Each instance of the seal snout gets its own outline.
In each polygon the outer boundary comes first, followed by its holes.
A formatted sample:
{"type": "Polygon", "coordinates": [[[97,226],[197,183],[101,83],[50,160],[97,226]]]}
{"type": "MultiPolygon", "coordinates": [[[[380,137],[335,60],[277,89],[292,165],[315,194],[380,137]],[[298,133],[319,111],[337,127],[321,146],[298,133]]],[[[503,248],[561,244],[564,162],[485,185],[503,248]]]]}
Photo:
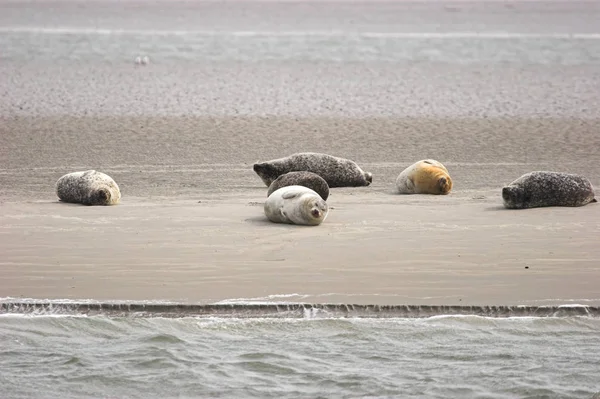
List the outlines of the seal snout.
{"type": "Polygon", "coordinates": [[[320,210],[319,210],[315,208],[313,209],[312,209],[311,213],[313,217],[318,218],[322,215],[321,214],[320,210]]]}
{"type": "Polygon", "coordinates": [[[111,202],[111,194],[109,190],[105,188],[102,188],[97,190],[97,191],[92,197],[90,201],[91,206],[92,205],[109,205],[111,202]]]}
{"type": "Polygon", "coordinates": [[[372,183],[372,173],[369,172],[365,172],[365,179],[368,183],[372,183]]]}
{"type": "Polygon", "coordinates": [[[110,193],[108,190],[102,189],[104,190],[99,190],[98,195],[98,200],[102,202],[108,202],[110,198],[110,193]]]}
{"type": "Polygon", "coordinates": [[[511,197],[510,192],[511,194],[511,191],[509,187],[504,187],[502,190],[502,197],[504,201],[510,201],[511,197]]]}
{"type": "Polygon", "coordinates": [[[438,182],[438,186],[442,194],[448,194],[450,191],[452,187],[452,182],[450,178],[445,176],[439,178],[438,182]]]}

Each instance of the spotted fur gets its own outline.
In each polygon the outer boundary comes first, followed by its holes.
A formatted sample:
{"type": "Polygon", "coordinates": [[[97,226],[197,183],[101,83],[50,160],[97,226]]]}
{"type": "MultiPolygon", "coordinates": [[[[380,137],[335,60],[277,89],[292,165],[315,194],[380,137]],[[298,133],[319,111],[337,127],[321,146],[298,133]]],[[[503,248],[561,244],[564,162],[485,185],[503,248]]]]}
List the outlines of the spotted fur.
{"type": "Polygon", "coordinates": [[[560,206],[569,207],[577,207],[585,205],[592,202],[596,202],[593,186],[588,179],[580,175],[547,171],[536,171],[525,174],[502,189],[502,196],[505,207],[511,209],[522,209],[540,207],[560,206]]]}
{"type": "Polygon", "coordinates": [[[368,172],[364,172],[354,161],[325,154],[305,152],[306,153],[297,153],[286,157],[264,162],[255,163],[252,168],[264,182],[266,186],[270,186],[278,177],[286,173],[296,171],[306,171],[314,173],[322,177],[327,183],[330,188],[337,187],[347,187],[368,186],[372,181],[372,174],[368,172]]]}
{"type": "Polygon", "coordinates": [[[67,174],[58,179],[56,186],[56,191],[57,195],[61,201],[71,203],[78,203],[86,205],[114,205],[120,202],[121,195],[120,190],[117,184],[112,178],[105,174],[94,170],[75,172],[67,174]]]}
{"type": "Polygon", "coordinates": [[[329,187],[326,181],[321,177],[315,173],[303,171],[298,171],[296,172],[289,172],[280,176],[271,183],[268,189],[267,196],[282,187],[295,185],[307,187],[315,191],[321,196],[323,200],[327,200],[329,193],[329,187]]]}

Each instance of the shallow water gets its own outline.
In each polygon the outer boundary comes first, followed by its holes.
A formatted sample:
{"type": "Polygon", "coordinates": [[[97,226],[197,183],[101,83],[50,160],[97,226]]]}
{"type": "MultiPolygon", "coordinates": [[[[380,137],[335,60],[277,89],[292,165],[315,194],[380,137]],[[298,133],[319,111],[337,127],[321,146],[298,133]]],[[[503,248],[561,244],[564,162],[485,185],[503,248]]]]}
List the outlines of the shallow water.
{"type": "Polygon", "coordinates": [[[532,64],[575,65],[600,63],[600,34],[521,34],[462,32],[454,33],[408,33],[300,31],[294,32],[267,32],[245,31],[224,32],[212,31],[141,31],[101,29],[39,29],[33,28],[0,30],[0,45],[3,49],[3,60],[18,62],[90,62],[104,64],[130,64],[137,54],[150,54],[153,64],[173,64],[207,62],[246,62],[269,61],[335,62],[444,62],[463,64],[508,62],[522,64],[532,64]]]}
{"type": "Polygon", "coordinates": [[[85,397],[136,398],[159,397],[229,397],[244,398],[347,397],[512,398],[516,397],[589,398],[599,389],[600,349],[596,341],[600,330],[600,319],[587,317],[545,318],[489,318],[473,316],[446,316],[412,319],[335,319],[305,318],[297,319],[153,318],[2,315],[0,319],[0,369],[0,395],[9,398],[85,397]]]}
{"type": "Polygon", "coordinates": [[[505,115],[598,117],[600,46],[600,3],[587,1],[483,2],[443,1],[324,2],[204,1],[122,1],[34,0],[26,2],[0,0],[0,75],[10,77],[0,81],[0,115],[124,115],[261,115],[428,116],[435,115],[479,117],[505,115]],[[135,58],[149,56],[150,65],[134,65],[135,58]]]}
{"type": "Polygon", "coordinates": [[[297,61],[304,62],[392,62],[501,63],[575,65],[600,63],[600,34],[597,23],[600,13],[600,6],[594,2],[472,2],[446,1],[442,2],[400,1],[376,2],[267,2],[145,1],[47,1],[0,2],[0,45],[2,62],[29,63],[28,62],[130,64],[137,55],[149,55],[153,63],[168,64],[219,62],[297,61]]]}

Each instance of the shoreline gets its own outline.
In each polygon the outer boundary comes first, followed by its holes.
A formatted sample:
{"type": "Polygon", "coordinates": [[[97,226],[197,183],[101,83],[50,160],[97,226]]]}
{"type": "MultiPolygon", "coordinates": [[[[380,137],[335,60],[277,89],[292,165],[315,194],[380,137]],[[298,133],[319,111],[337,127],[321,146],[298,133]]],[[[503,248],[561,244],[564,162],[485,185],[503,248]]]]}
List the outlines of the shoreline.
{"type": "Polygon", "coordinates": [[[320,304],[308,303],[257,303],[235,304],[202,304],[126,302],[63,301],[23,300],[1,299],[0,304],[0,315],[67,316],[151,317],[176,318],[194,317],[199,318],[272,318],[283,319],[296,318],[307,319],[330,318],[375,318],[379,319],[398,318],[425,318],[441,316],[474,316],[494,318],[535,317],[600,317],[600,306],[574,305],[544,306],[476,306],[420,305],[369,305],[324,303],[320,304]]]}
{"type": "Polygon", "coordinates": [[[581,208],[533,209],[524,211],[503,209],[498,198],[469,199],[449,196],[404,197],[389,195],[381,201],[369,201],[379,194],[366,192],[335,192],[328,202],[332,209],[326,223],[315,227],[276,225],[265,219],[260,202],[264,193],[262,189],[228,203],[221,201],[146,203],[127,202],[111,207],[88,207],[51,202],[1,204],[2,236],[0,251],[5,254],[0,272],[0,295],[4,297],[39,297],[51,299],[93,298],[97,300],[163,300],[181,302],[215,302],[237,298],[257,298],[298,293],[303,302],[330,302],[369,305],[409,304],[414,305],[562,305],[566,299],[586,298],[589,305],[600,305],[595,281],[600,253],[596,240],[598,225],[590,220],[600,220],[600,207],[591,204],[581,208]]]}

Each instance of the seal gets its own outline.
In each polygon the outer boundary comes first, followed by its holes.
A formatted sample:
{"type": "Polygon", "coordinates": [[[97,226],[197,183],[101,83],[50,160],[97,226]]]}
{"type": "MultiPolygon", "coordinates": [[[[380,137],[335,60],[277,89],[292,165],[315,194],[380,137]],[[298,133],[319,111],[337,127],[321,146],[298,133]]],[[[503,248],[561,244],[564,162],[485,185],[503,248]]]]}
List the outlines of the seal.
{"type": "Polygon", "coordinates": [[[329,210],[326,202],[314,190],[303,186],[294,185],[283,187],[273,192],[267,199],[264,205],[264,213],[271,222],[314,226],[321,224],[326,219],[329,210]]]}
{"type": "Polygon", "coordinates": [[[296,171],[306,171],[314,173],[320,176],[326,181],[330,188],[337,187],[350,187],[367,186],[372,183],[372,174],[368,172],[364,172],[354,161],[326,154],[309,152],[296,153],[286,157],[264,162],[254,163],[253,169],[258,176],[262,179],[266,186],[270,186],[272,182],[280,176],[286,173],[296,171]]]}
{"type": "Polygon", "coordinates": [[[506,186],[502,190],[502,196],[505,207],[511,209],[522,209],[540,207],[560,206],[569,207],[579,207],[593,202],[597,202],[592,184],[586,177],[580,175],[548,171],[534,171],[525,174],[506,186]]]}
{"type": "Polygon", "coordinates": [[[267,197],[273,193],[273,192],[282,187],[295,185],[307,187],[313,190],[319,194],[323,200],[327,200],[329,193],[329,187],[326,181],[321,177],[315,173],[303,171],[299,171],[297,172],[289,172],[280,176],[271,183],[268,189],[267,197]]]}
{"type": "Polygon", "coordinates": [[[412,164],[401,172],[396,180],[396,185],[399,193],[404,194],[429,194],[444,195],[449,193],[452,188],[452,180],[447,170],[444,165],[437,161],[432,159],[425,159],[412,164]]]}
{"type": "Polygon", "coordinates": [[[120,201],[121,195],[120,190],[117,184],[112,178],[105,174],[94,170],[83,171],[70,173],[59,178],[56,184],[56,191],[57,195],[61,201],[71,203],[80,203],[86,205],[115,205],[120,201]]]}

